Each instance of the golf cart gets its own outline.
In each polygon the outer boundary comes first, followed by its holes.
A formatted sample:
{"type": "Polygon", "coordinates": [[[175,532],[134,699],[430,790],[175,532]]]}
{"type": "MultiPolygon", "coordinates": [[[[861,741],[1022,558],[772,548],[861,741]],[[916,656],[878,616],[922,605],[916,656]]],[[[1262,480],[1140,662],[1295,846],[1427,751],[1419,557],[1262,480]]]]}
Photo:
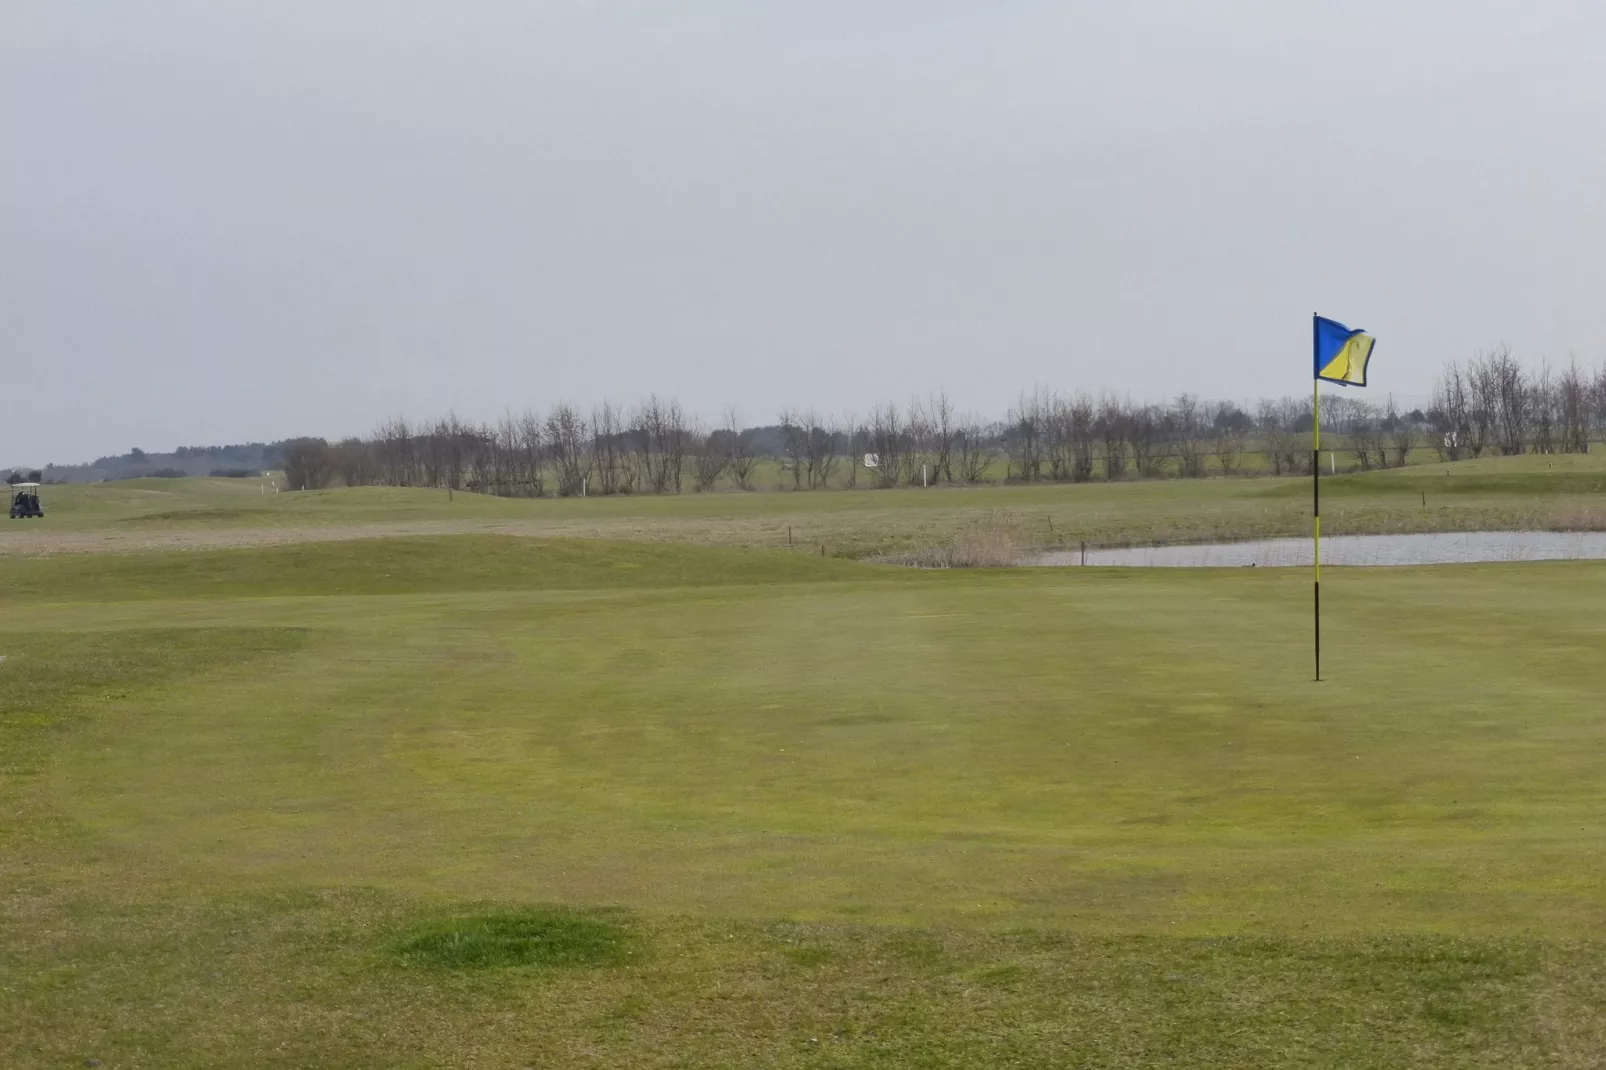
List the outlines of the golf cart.
{"type": "Polygon", "coordinates": [[[40,484],[35,482],[21,482],[11,486],[12,496],[9,515],[11,519],[43,517],[44,513],[40,503],[38,492],[40,484]]]}

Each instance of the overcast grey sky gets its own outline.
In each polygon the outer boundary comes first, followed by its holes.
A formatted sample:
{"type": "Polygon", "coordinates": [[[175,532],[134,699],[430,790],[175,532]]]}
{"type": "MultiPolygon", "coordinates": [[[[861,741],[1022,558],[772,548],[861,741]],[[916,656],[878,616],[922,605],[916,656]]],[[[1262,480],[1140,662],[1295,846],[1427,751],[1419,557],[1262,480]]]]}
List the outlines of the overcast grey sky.
{"type": "Polygon", "coordinates": [[[1606,11],[1598,0],[1091,3],[1037,0],[687,0],[679,3],[348,0],[5,0],[0,18],[0,294],[5,374],[0,461],[68,462],[126,449],[367,431],[388,414],[494,417],[508,407],[668,393],[709,417],[731,402],[748,422],[769,422],[786,402],[842,411],[944,385],[967,407],[998,415],[1032,383],[1158,398],[1184,389],[1228,399],[1309,389],[1309,314],[1315,309],[1378,335],[1371,396],[1426,393],[1441,362],[1502,341],[1531,358],[1606,358],[1606,11]]]}

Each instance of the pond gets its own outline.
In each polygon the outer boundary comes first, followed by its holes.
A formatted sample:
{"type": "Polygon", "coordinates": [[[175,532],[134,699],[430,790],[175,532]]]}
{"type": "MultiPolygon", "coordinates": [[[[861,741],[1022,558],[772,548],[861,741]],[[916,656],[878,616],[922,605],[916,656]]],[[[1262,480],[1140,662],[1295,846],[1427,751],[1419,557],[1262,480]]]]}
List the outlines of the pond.
{"type": "MultiPolygon", "coordinates": [[[[1322,539],[1323,565],[1382,566],[1606,559],[1606,532],[1482,532],[1329,536],[1322,539]]],[[[1308,537],[1241,542],[1086,550],[1086,566],[1174,567],[1309,567],[1312,563],[1312,542],[1308,537]]],[[[1084,564],[1080,549],[1037,554],[1023,563],[1036,566],[1064,566],[1084,564]]]]}

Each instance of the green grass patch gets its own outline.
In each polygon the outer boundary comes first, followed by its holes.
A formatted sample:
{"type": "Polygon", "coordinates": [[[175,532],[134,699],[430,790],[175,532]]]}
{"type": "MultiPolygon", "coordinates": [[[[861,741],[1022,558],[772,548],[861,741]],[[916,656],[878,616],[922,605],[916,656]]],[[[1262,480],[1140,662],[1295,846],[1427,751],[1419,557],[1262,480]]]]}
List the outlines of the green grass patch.
{"type": "Polygon", "coordinates": [[[555,907],[506,913],[482,914],[435,920],[416,926],[396,943],[396,953],[408,964],[439,968],[472,970],[513,967],[539,967],[546,968],[617,965],[629,959],[633,944],[628,930],[618,922],[555,907]]]}

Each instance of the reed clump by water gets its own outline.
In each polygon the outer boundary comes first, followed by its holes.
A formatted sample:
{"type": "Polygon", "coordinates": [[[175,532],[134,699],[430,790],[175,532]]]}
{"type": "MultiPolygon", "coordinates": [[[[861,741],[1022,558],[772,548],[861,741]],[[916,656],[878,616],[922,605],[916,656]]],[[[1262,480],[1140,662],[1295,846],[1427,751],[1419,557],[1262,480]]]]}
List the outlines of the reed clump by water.
{"type": "Polygon", "coordinates": [[[923,546],[904,551],[874,556],[873,560],[884,563],[926,568],[1003,568],[1019,565],[1034,547],[1027,525],[1022,518],[1009,511],[998,510],[986,514],[961,526],[948,543],[923,546]]]}

